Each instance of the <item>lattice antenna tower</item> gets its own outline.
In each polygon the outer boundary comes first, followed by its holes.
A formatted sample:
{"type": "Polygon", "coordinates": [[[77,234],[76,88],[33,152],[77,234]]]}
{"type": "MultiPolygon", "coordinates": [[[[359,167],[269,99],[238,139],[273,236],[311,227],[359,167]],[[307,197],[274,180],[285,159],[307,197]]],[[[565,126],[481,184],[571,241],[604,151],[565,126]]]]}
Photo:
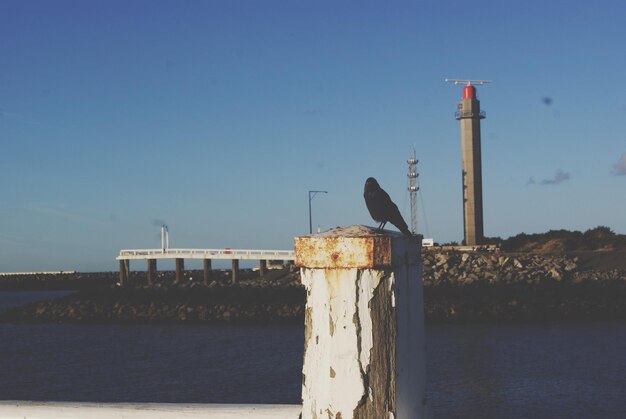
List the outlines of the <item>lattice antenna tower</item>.
{"type": "Polygon", "coordinates": [[[418,161],[416,158],[416,152],[413,146],[411,157],[407,160],[408,168],[409,166],[407,175],[409,182],[408,190],[410,194],[411,222],[411,229],[413,234],[417,234],[417,226],[418,222],[417,217],[417,201],[416,196],[419,189],[417,185],[417,178],[419,175],[417,172],[417,165],[418,161]]]}

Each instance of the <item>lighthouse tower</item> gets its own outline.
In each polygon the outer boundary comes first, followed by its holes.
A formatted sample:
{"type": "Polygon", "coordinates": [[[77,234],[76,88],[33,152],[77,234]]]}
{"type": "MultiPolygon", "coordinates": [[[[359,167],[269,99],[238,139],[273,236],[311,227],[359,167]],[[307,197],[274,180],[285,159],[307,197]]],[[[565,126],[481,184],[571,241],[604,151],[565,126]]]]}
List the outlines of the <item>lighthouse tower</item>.
{"type": "Polygon", "coordinates": [[[480,120],[486,117],[485,112],[480,110],[480,103],[476,96],[476,90],[475,86],[490,82],[486,80],[455,80],[445,79],[456,84],[465,84],[462,98],[458,105],[458,109],[454,116],[460,121],[461,133],[462,177],[462,185],[464,228],[464,245],[478,245],[483,243],[483,209],[481,155],[481,141],[480,120]]]}

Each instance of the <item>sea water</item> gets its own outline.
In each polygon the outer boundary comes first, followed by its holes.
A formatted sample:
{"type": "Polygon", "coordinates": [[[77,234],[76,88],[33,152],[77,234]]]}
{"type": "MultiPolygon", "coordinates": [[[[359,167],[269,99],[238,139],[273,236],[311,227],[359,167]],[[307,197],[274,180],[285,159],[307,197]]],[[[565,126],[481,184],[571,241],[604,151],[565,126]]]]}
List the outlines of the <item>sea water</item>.
{"type": "MultiPolygon", "coordinates": [[[[0,399],[112,402],[267,403],[300,403],[301,375],[304,336],[302,326],[114,325],[42,324],[0,324],[0,399]]],[[[605,322],[582,323],[477,324],[463,325],[426,325],[428,399],[436,418],[547,418],[626,417],[626,322],[605,322]]],[[[22,293],[0,292],[0,310],[38,299],[63,295],[56,293],[22,293]]]]}

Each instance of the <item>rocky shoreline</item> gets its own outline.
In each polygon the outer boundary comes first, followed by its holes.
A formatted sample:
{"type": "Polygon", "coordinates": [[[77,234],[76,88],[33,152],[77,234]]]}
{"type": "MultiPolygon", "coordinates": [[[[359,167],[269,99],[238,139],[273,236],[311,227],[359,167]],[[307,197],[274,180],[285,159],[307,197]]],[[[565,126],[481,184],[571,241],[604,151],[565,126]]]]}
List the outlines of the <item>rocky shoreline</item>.
{"type": "Polygon", "coordinates": [[[232,286],[215,288],[196,287],[169,289],[110,289],[95,291],[82,291],[62,298],[36,303],[10,311],[0,317],[0,321],[9,322],[48,322],[63,323],[68,322],[91,323],[201,323],[214,324],[229,323],[268,324],[301,322],[303,318],[305,293],[302,287],[266,288],[232,286]]]}
{"type": "MultiPolygon", "coordinates": [[[[147,286],[145,272],[132,272],[131,286],[124,288],[117,286],[117,273],[68,274],[63,277],[41,278],[0,277],[0,290],[46,290],[73,289],[78,291],[63,298],[31,304],[0,314],[0,322],[154,323],[253,324],[281,323],[302,324],[306,294],[301,285],[298,271],[285,269],[266,272],[262,280],[257,271],[241,270],[236,284],[230,284],[230,271],[214,271],[208,284],[202,283],[202,271],[187,271],[183,282],[175,284],[173,272],[160,272],[153,285],[147,286]]],[[[576,257],[527,254],[473,253],[426,251],[423,256],[424,270],[424,295],[426,320],[430,322],[469,322],[626,319],[626,269],[595,270],[583,268],[576,257]]]]}
{"type": "Polygon", "coordinates": [[[542,255],[530,253],[468,252],[449,251],[445,252],[427,251],[423,253],[424,287],[434,287],[450,285],[461,286],[475,284],[493,285],[500,284],[535,284],[568,283],[573,284],[589,282],[599,282],[603,283],[626,282],[626,269],[612,269],[608,270],[588,269],[581,265],[578,256],[554,255],[542,255]]]}

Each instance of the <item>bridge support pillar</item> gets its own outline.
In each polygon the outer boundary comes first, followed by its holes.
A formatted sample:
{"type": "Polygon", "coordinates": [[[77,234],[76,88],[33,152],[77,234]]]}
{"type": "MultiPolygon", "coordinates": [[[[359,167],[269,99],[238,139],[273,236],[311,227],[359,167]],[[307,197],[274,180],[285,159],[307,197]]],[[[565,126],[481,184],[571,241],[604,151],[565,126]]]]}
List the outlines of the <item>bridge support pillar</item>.
{"type": "Polygon", "coordinates": [[[147,283],[148,285],[152,285],[154,279],[155,279],[157,268],[157,264],[156,259],[147,259],[147,283]]]}
{"type": "Polygon", "coordinates": [[[211,259],[204,259],[203,262],[203,276],[204,284],[207,285],[209,284],[209,281],[212,268],[211,259]]]}
{"type": "Polygon", "coordinates": [[[237,281],[237,273],[239,269],[239,260],[237,259],[232,259],[231,269],[232,271],[232,282],[234,285],[237,281]]]}
{"type": "Polygon", "coordinates": [[[307,289],[302,395],[303,404],[302,419],[326,417],[340,418],[391,418],[402,419],[426,417],[424,352],[424,341],[421,248],[421,236],[408,237],[363,226],[351,226],[313,235],[295,237],[295,263],[301,270],[302,283],[307,289]]]}
{"type": "Polygon", "coordinates": [[[125,287],[127,284],[128,279],[129,265],[128,260],[119,260],[119,282],[121,287],[125,287]]]}
{"type": "Polygon", "coordinates": [[[175,261],[176,268],[175,283],[179,283],[183,281],[184,279],[184,259],[180,258],[176,258],[175,261]]]}
{"type": "Polygon", "coordinates": [[[259,274],[261,279],[265,278],[264,277],[264,274],[267,267],[267,265],[266,260],[259,260],[259,274]]]}

